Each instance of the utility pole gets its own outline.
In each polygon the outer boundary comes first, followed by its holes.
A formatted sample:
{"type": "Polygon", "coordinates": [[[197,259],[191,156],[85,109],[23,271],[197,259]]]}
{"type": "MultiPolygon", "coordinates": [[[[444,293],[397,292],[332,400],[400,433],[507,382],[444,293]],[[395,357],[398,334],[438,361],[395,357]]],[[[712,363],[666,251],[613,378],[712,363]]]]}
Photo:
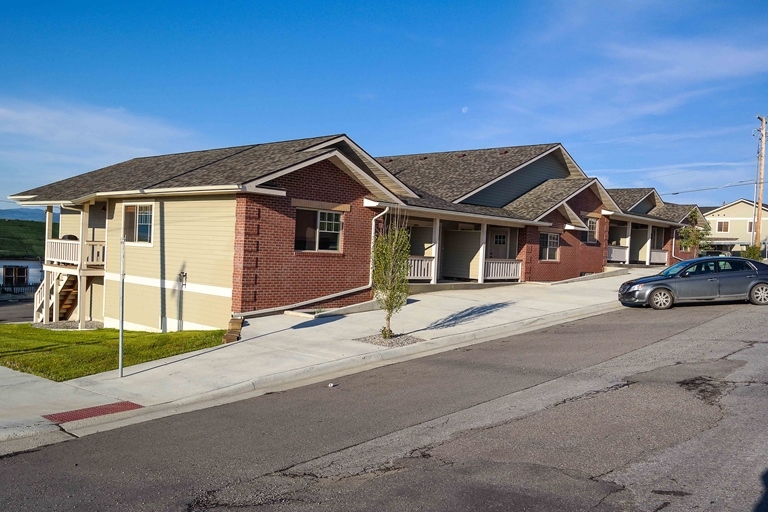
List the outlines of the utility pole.
{"type": "Polygon", "coordinates": [[[760,135],[760,150],[758,154],[759,172],[759,176],[757,184],[758,189],[756,209],[756,222],[754,226],[755,240],[755,244],[762,250],[762,240],[761,236],[763,196],[764,169],[765,165],[765,150],[766,128],[766,117],[758,115],[757,118],[761,122],[760,135]]]}

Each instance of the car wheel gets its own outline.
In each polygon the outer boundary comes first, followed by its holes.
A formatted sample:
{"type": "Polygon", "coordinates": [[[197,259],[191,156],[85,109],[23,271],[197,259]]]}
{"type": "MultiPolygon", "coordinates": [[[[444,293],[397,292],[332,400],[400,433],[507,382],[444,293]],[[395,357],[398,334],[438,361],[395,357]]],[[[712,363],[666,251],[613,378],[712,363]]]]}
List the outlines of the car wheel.
{"type": "Polygon", "coordinates": [[[662,310],[669,309],[673,304],[673,297],[670,291],[666,289],[661,288],[653,291],[650,295],[648,301],[649,305],[654,309],[658,310],[662,310]]]}
{"type": "Polygon", "coordinates": [[[752,288],[749,295],[749,299],[752,304],[759,305],[768,305],[768,284],[763,283],[759,283],[752,288]]]}

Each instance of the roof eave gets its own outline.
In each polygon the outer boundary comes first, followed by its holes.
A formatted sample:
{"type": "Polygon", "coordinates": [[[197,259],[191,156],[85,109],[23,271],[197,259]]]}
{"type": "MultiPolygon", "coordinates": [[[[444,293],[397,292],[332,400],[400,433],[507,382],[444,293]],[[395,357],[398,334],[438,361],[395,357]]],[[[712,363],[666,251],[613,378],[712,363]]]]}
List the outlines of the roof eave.
{"type": "Polygon", "coordinates": [[[447,217],[462,217],[475,219],[480,221],[487,220],[495,222],[502,222],[506,224],[517,224],[521,227],[526,226],[550,227],[552,223],[527,220],[507,217],[478,214],[474,214],[465,212],[458,212],[450,210],[443,210],[435,208],[429,208],[404,204],[397,204],[381,201],[369,199],[364,199],[364,206],[376,208],[397,208],[404,210],[415,211],[440,215],[447,217]]]}

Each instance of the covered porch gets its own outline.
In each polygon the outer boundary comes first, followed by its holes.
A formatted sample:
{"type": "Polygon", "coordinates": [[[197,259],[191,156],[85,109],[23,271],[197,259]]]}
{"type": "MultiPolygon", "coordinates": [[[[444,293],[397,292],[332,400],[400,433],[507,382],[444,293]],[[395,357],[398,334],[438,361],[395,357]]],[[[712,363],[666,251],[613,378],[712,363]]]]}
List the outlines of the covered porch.
{"type": "Polygon", "coordinates": [[[671,237],[671,227],[655,225],[649,223],[642,223],[630,220],[622,220],[614,217],[610,219],[608,241],[607,262],[626,264],[663,265],[670,265],[670,252],[668,248],[671,237]]]}
{"type": "Polygon", "coordinates": [[[516,258],[518,253],[518,227],[435,218],[408,217],[407,226],[411,236],[411,254],[409,258],[409,280],[415,283],[426,283],[435,284],[446,281],[460,281],[480,283],[506,281],[520,281],[522,272],[522,262],[516,258]]]}
{"type": "MultiPolygon", "coordinates": [[[[76,319],[80,328],[84,328],[87,320],[93,319],[94,303],[103,301],[103,280],[105,273],[106,251],[106,202],[97,202],[72,208],[62,208],[60,218],[60,239],[52,238],[53,206],[48,206],[46,212],[46,229],[45,252],[43,263],[43,279],[35,294],[34,305],[34,321],[46,324],[51,322],[76,319]]],[[[97,304],[95,310],[100,310],[97,304]]]]}

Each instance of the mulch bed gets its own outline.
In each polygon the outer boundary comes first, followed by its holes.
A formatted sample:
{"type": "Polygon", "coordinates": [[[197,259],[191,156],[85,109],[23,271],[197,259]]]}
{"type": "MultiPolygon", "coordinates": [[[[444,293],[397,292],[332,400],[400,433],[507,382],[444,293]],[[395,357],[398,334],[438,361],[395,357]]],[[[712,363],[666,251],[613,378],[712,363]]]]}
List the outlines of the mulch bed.
{"type": "Polygon", "coordinates": [[[406,334],[395,334],[391,339],[385,339],[379,334],[355,339],[353,340],[390,348],[395,347],[401,347],[424,341],[423,339],[406,334]]]}

